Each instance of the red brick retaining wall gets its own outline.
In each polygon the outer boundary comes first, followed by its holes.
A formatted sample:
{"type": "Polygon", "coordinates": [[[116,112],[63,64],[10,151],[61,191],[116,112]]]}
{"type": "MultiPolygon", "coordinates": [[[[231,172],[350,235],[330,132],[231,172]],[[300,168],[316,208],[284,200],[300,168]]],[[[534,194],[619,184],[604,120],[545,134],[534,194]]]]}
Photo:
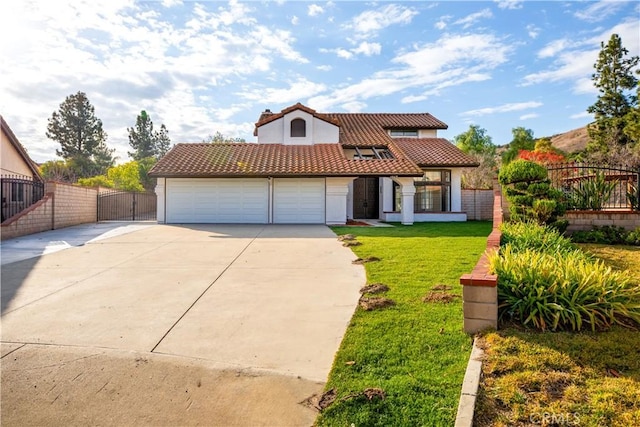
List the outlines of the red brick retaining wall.
{"type": "Polygon", "coordinates": [[[497,328],[497,276],[489,273],[488,255],[499,248],[501,235],[500,229],[503,219],[501,189],[496,180],[493,191],[493,229],[487,239],[487,248],[470,274],[465,274],[460,277],[460,283],[463,287],[464,332],[474,333],[487,328],[497,328]]]}

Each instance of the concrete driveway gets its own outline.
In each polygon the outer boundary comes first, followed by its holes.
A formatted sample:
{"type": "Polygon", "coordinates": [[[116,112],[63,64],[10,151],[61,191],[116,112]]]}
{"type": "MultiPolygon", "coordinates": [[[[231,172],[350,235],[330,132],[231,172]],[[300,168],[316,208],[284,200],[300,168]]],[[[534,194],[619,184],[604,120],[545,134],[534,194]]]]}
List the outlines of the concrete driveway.
{"type": "MultiPolygon", "coordinates": [[[[358,290],[365,282],[364,268],[350,264],[355,255],[336,240],[336,236],[325,226],[295,226],[155,225],[132,229],[60,251],[2,265],[2,424],[113,424],[310,425],[317,414],[300,402],[314,393],[320,393],[345,330],[359,298],[358,290]]],[[[3,259],[9,245],[2,244],[3,259]]]]}

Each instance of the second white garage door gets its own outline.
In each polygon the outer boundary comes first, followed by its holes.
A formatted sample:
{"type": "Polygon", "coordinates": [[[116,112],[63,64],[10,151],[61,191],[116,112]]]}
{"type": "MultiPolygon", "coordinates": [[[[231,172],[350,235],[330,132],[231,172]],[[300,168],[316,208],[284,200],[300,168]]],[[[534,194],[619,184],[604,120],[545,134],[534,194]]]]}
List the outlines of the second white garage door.
{"type": "Polygon", "coordinates": [[[273,199],[273,222],[284,224],[288,223],[309,224],[325,224],[325,178],[274,178],[273,199]]]}
{"type": "Polygon", "coordinates": [[[187,179],[183,178],[168,178],[166,185],[166,223],[268,223],[268,182],[266,178],[261,179],[241,178],[228,179],[198,178],[187,179]]]}

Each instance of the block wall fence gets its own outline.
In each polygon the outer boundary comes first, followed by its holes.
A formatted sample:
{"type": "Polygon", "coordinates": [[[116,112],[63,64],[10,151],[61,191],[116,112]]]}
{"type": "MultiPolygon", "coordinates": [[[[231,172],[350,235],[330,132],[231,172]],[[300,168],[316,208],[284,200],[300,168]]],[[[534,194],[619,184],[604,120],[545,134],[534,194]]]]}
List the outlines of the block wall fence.
{"type": "Polygon", "coordinates": [[[463,189],[461,193],[461,210],[467,214],[467,220],[490,221],[493,219],[493,190],[489,189],[463,189]]]}
{"type": "Polygon", "coordinates": [[[31,234],[80,224],[97,222],[97,189],[75,186],[68,184],[56,182],[45,182],[45,197],[19,214],[2,223],[0,239],[4,240],[31,234]]]}

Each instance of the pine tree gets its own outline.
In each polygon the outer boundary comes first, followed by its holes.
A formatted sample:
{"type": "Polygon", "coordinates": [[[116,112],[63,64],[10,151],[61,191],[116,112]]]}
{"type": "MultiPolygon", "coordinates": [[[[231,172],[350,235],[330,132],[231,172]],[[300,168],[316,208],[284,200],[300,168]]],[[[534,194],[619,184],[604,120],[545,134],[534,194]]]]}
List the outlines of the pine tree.
{"type": "Polygon", "coordinates": [[[129,135],[129,142],[134,151],[128,153],[130,157],[137,161],[151,157],[158,159],[164,155],[170,149],[170,141],[167,130],[164,124],[161,125],[160,131],[154,131],[153,127],[153,123],[150,117],[144,109],[136,118],[136,124],[134,128],[127,128],[129,135]]]}
{"type": "Polygon", "coordinates": [[[62,149],[56,150],[56,154],[68,161],[78,177],[86,177],[96,173],[104,173],[106,169],[105,165],[112,165],[114,161],[113,156],[113,150],[108,149],[105,143],[107,136],[102,127],[102,121],[95,116],[95,110],[84,92],[80,91],[76,94],[67,96],[64,102],[60,104],[59,110],[54,112],[48,120],[46,136],[51,139],[60,143],[62,149]]]}
{"type": "Polygon", "coordinates": [[[628,114],[636,105],[638,100],[632,91],[638,86],[638,80],[634,77],[633,72],[639,61],[639,56],[627,57],[629,51],[622,46],[621,38],[617,34],[613,34],[607,44],[601,41],[601,50],[597,61],[594,65],[595,73],[591,76],[595,86],[600,93],[595,103],[586,110],[594,115],[595,121],[588,128],[590,140],[587,151],[605,153],[615,149],[620,146],[627,146],[632,140],[624,131],[628,114]]]}

